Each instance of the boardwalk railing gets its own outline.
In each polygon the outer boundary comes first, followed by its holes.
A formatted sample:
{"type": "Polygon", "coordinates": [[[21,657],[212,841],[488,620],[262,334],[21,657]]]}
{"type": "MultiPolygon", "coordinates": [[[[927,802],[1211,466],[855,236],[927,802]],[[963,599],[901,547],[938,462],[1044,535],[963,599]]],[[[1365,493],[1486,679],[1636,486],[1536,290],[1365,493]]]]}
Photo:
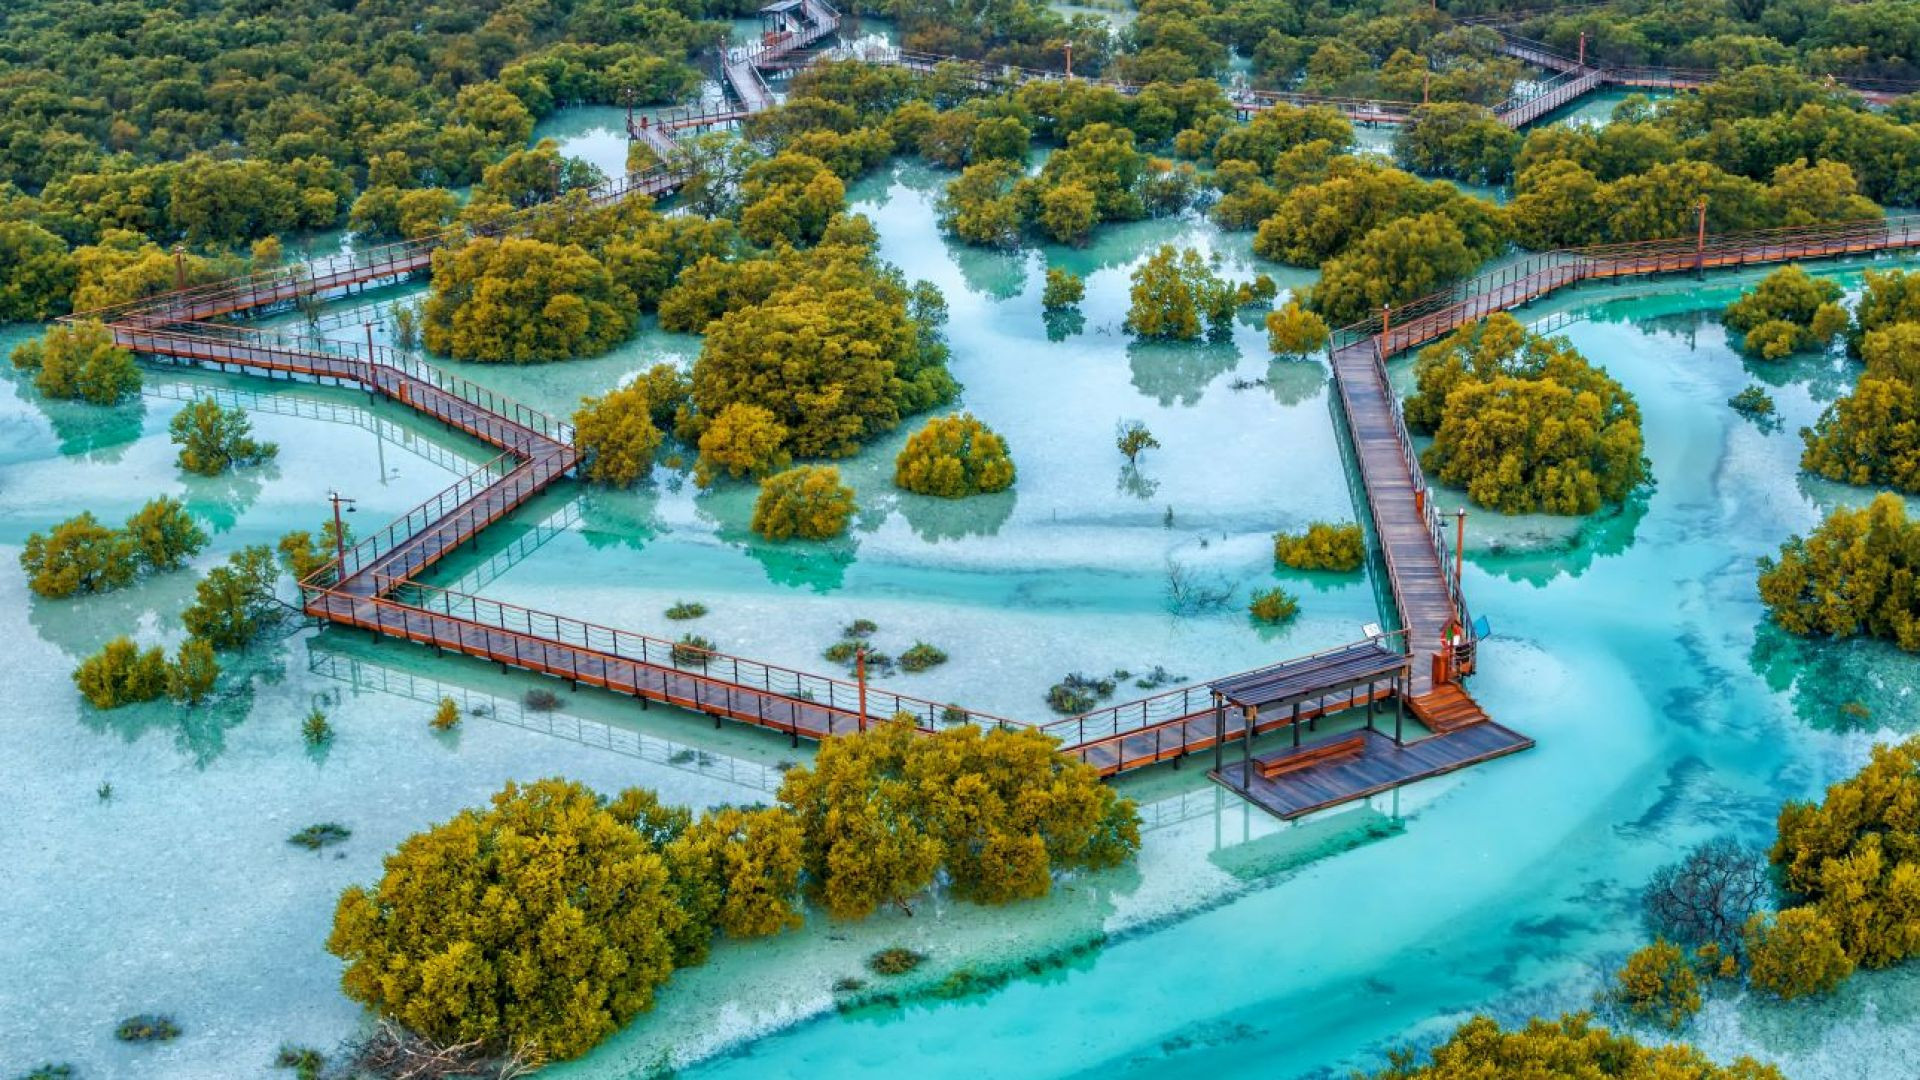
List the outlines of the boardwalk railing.
{"type": "Polygon", "coordinates": [[[376,532],[353,543],[344,551],[344,563],[337,559],[330,562],[301,583],[303,588],[330,588],[376,565],[383,557],[449,516],[453,511],[519,468],[523,461],[511,451],[500,454],[376,532]]]}
{"type": "MultiPolygon", "coordinates": [[[[372,281],[403,277],[429,268],[434,250],[475,237],[506,235],[528,227],[565,204],[549,201],[482,222],[455,226],[432,236],[328,255],[314,260],[158,294],[75,314],[72,318],[96,319],[108,323],[157,327],[179,322],[198,322],[215,316],[262,309],[372,281]]],[[[669,163],[640,172],[617,177],[581,191],[596,205],[611,204],[632,196],[662,194],[684,183],[687,173],[669,163]]]]}
{"type": "Polygon", "coordinates": [[[1710,235],[1703,240],[1683,238],[1563,249],[1534,254],[1337,330],[1332,339],[1335,350],[1374,337],[1383,358],[1425,343],[1495,312],[1515,308],[1581,281],[1761,265],[1920,247],[1920,214],[1889,218],[1710,235]]]}
{"type": "MultiPolygon", "coordinates": [[[[1213,699],[1209,683],[1221,680],[1212,679],[1205,683],[1190,684],[1173,688],[1136,700],[1104,707],[1038,725],[1041,730],[1057,738],[1065,747],[1084,747],[1204,715],[1213,709],[1213,699]]],[[[1348,642],[1313,653],[1225,677],[1236,678],[1319,659],[1349,650],[1370,640],[1405,652],[1405,632],[1397,630],[1371,639],[1348,642]]]]}
{"type": "MultiPolygon", "coordinates": [[[[463,624],[497,630],[525,640],[560,645],[739,690],[762,691],[857,716],[863,693],[858,682],[825,676],[511,604],[395,578],[377,590],[388,602],[463,624]]],[[[908,714],[922,730],[932,731],[962,723],[1018,728],[1030,725],[885,689],[869,683],[864,690],[866,717],[870,723],[908,714]]],[[[457,647],[451,633],[444,638],[449,647],[457,647]]],[[[515,662],[528,662],[516,652],[515,662]]]]}

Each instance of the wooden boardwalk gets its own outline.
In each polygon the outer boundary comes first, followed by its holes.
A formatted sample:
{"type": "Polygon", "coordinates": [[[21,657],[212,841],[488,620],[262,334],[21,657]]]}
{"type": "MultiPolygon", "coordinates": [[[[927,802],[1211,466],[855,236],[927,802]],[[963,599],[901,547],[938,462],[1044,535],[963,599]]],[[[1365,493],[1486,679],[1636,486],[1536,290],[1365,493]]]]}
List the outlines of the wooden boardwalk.
{"type": "Polygon", "coordinates": [[[1269,779],[1262,777],[1255,763],[1234,762],[1210,774],[1216,780],[1282,819],[1290,819],[1528,749],[1534,741],[1489,720],[1446,736],[1437,736],[1401,744],[1377,731],[1363,731],[1364,749],[1335,761],[1313,765],[1269,779]]]}
{"type": "MultiPolygon", "coordinates": [[[[419,576],[577,467],[571,428],[507,398],[386,348],[244,329],[218,320],[282,308],[301,298],[337,295],[425,271],[439,245],[470,235],[502,235],[532,219],[525,213],[459,232],[187,290],[87,315],[107,322],[117,344],[145,355],[272,376],[294,376],[360,387],[465,433],[498,451],[496,459],[353,548],[301,586],[306,611],[332,622],[621,693],[808,738],[827,738],[905,712],[926,732],[960,722],[1030,726],[837,678],[784,668],[424,585],[419,576]]],[[[1317,734],[1321,721],[1349,710],[1394,708],[1399,732],[1409,712],[1439,734],[1408,744],[1375,731],[1356,757],[1317,763],[1260,782],[1270,805],[1290,815],[1523,748],[1530,742],[1489,721],[1457,682],[1475,648],[1438,512],[1418,464],[1385,369],[1385,359],[1496,311],[1516,307],[1582,281],[1920,248],[1920,217],[1844,225],[1544,253],[1337,333],[1331,359],[1372,522],[1384,556],[1398,630],[1381,640],[1348,645],[1212,683],[1180,687],[1037,727],[1060,739],[1064,751],[1111,775],[1213,749],[1223,778],[1232,771],[1219,756],[1227,743],[1287,727],[1317,734]],[[1262,683],[1294,687],[1291,703],[1221,711],[1220,688],[1262,683]],[[1384,643],[1395,648],[1392,679],[1353,684],[1353,664],[1375,663],[1384,643]]],[[[685,179],[669,167],[621,178],[588,193],[595,202],[662,194],[685,179]]],[[[729,123],[742,111],[702,114],[729,123]]]]}

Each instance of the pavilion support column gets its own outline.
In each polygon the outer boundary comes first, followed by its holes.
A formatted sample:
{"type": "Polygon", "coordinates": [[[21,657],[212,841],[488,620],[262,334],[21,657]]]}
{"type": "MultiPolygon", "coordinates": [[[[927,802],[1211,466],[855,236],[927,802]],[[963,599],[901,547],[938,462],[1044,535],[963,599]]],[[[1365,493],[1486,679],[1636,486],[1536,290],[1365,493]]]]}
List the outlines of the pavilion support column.
{"type": "Polygon", "coordinates": [[[1219,693],[1212,693],[1215,729],[1214,748],[1214,773],[1220,775],[1224,767],[1225,718],[1223,699],[1219,693]]]}
{"type": "Polygon", "coordinates": [[[1403,722],[1405,701],[1409,685],[1409,672],[1403,670],[1398,679],[1398,688],[1395,694],[1395,716],[1394,739],[1397,745],[1403,745],[1403,722]]]}
{"type": "Polygon", "coordinates": [[[1294,702],[1290,726],[1291,730],[1293,747],[1297,748],[1301,745],[1300,734],[1300,714],[1301,710],[1299,702],[1294,702]]]}
{"type": "Polygon", "coordinates": [[[1373,730],[1374,724],[1375,703],[1374,699],[1375,691],[1375,683],[1370,680],[1367,685],[1367,692],[1365,712],[1365,722],[1367,731],[1373,730]]]}
{"type": "Polygon", "coordinates": [[[1248,789],[1252,773],[1251,758],[1251,744],[1257,719],[1257,707],[1245,706],[1243,717],[1244,726],[1243,751],[1243,764],[1241,788],[1243,793],[1248,789]]]}

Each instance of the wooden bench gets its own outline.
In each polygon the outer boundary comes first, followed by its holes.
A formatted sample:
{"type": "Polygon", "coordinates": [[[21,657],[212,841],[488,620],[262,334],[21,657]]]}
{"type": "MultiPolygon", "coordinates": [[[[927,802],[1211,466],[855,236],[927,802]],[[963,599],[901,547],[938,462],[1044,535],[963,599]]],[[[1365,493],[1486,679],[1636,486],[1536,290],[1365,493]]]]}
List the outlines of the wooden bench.
{"type": "Polygon", "coordinates": [[[1356,731],[1346,736],[1315,745],[1255,759],[1252,766],[1263,779],[1270,779],[1310,766],[1357,756],[1364,752],[1367,734],[1363,731],[1356,731]]]}

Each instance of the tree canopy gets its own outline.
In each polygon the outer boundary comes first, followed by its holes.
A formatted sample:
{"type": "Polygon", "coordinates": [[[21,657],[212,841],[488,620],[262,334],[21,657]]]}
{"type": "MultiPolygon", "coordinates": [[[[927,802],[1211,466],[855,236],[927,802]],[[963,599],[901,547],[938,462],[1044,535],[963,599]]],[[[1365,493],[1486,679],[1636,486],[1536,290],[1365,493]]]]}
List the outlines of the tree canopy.
{"type": "Polygon", "coordinates": [[[131,352],[115,345],[110,331],[95,320],[52,326],[43,337],[22,343],[10,355],[15,368],[33,373],[34,386],[49,398],[74,399],[97,405],[113,405],[138,392],[142,379],[131,352]]]}
{"type": "Polygon", "coordinates": [[[1843,292],[1837,282],[1814,278],[1796,264],[1777,269],[1722,313],[1722,323],[1743,335],[1742,348],[1747,354],[1773,360],[1797,351],[1827,345],[1850,325],[1847,311],[1839,302],[1843,292]]]}
{"type": "Polygon", "coordinates": [[[884,906],[905,906],[943,871],[955,895],[988,904],[1047,895],[1056,871],[1110,867],[1128,860],[1140,844],[1135,807],[1101,783],[1090,767],[1059,754],[1054,740],[1037,730],[960,726],[929,736],[917,735],[909,718],[878,725],[857,738],[828,740],[810,764],[787,772],[780,800],[801,818],[805,833],[808,894],[836,918],[861,918],[884,906]]]}
{"type": "Polygon", "coordinates": [[[1637,405],[1623,387],[1585,360],[1566,339],[1532,336],[1512,317],[1500,312],[1421,351],[1416,364],[1417,392],[1406,400],[1405,411],[1410,428],[1433,433],[1433,442],[1422,455],[1422,463],[1440,482],[1462,486],[1475,503],[1506,513],[1586,514],[1623,499],[1647,477],[1637,405]]]}
{"type": "Polygon", "coordinates": [[[844,533],[855,509],[853,489],[841,482],[838,468],[833,466],[803,465],[772,474],[761,481],[751,520],[751,530],[769,539],[827,539],[844,533]]]}
{"type": "Polygon", "coordinates": [[[1862,635],[1891,640],[1907,651],[1920,651],[1920,525],[1908,520],[1904,503],[1896,496],[1884,493],[1863,509],[1836,507],[1809,536],[1789,538],[1776,555],[1761,558],[1758,585],[1761,599],[1775,623],[1791,633],[1841,638],[1862,635]]]}
{"type": "Polygon", "coordinates": [[[630,334],[639,303],[630,290],[617,283],[605,265],[577,244],[558,244],[528,237],[480,238],[433,253],[432,291],[423,308],[423,340],[429,349],[458,359],[518,363],[549,361],[596,355],[612,348],[630,334]]]}
{"type": "Polygon", "coordinates": [[[897,487],[916,493],[951,498],[1002,491],[1013,485],[1016,471],[1003,439],[968,412],[930,420],[912,435],[896,457],[894,479],[897,487]]]}

